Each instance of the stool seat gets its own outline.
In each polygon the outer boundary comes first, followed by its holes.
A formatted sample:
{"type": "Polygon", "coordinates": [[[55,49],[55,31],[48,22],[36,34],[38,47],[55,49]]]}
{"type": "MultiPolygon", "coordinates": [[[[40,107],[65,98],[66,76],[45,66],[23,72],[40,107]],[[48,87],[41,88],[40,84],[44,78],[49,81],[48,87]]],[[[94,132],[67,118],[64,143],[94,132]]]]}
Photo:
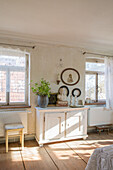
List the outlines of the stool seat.
{"type": "Polygon", "coordinates": [[[18,131],[20,136],[20,142],[23,149],[24,145],[24,132],[23,134],[24,127],[22,123],[11,123],[9,124],[5,124],[4,126],[6,138],[6,152],[8,152],[8,132],[18,131]]]}
{"type": "Polygon", "coordinates": [[[99,134],[100,134],[102,130],[107,130],[109,134],[110,127],[111,129],[112,124],[107,124],[105,125],[100,125],[96,126],[96,128],[99,132],[99,134]]]}
{"type": "Polygon", "coordinates": [[[22,123],[16,123],[14,124],[6,124],[5,126],[5,130],[9,130],[18,129],[23,129],[24,127],[22,123]]]}

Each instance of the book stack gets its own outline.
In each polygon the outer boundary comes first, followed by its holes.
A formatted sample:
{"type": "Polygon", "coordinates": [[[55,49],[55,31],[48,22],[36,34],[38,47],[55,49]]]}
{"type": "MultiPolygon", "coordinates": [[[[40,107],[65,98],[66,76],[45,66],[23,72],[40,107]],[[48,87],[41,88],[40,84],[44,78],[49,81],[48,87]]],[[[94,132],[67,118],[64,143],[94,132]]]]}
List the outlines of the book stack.
{"type": "Polygon", "coordinates": [[[68,101],[57,101],[56,106],[59,107],[68,107],[68,101]]]}

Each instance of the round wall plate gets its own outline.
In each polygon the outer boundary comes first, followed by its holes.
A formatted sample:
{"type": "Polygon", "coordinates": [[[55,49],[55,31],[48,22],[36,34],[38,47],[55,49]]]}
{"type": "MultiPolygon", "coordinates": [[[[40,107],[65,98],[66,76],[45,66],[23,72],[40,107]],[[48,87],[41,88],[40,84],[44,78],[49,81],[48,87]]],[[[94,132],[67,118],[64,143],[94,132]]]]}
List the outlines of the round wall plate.
{"type": "Polygon", "coordinates": [[[59,92],[59,91],[61,88],[65,88],[67,91],[67,98],[69,95],[69,90],[67,86],[62,86],[58,89],[58,94],[59,92]]]}
{"type": "Polygon", "coordinates": [[[81,90],[78,88],[76,88],[72,90],[72,94],[74,98],[75,96],[76,95],[77,95],[78,98],[81,94],[81,90]],[[76,90],[77,92],[77,94],[75,94],[74,93],[76,90]]]}

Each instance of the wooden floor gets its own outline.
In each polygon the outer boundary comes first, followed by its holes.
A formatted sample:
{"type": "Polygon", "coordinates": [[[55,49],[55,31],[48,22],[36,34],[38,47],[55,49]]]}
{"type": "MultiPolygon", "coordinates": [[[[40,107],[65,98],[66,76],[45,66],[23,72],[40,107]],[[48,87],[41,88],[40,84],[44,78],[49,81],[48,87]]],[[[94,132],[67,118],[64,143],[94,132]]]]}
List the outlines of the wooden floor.
{"type": "Polygon", "coordinates": [[[89,137],[85,140],[79,140],[67,142],[51,144],[45,146],[40,148],[35,140],[25,142],[25,147],[23,151],[21,151],[21,147],[20,147],[19,143],[10,143],[9,146],[9,152],[5,154],[5,144],[0,144],[0,170],[84,170],[87,164],[88,160],[90,156],[93,152],[95,148],[101,147],[113,144],[113,133],[109,133],[109,135],[106,134],[106,132],[102,132],[101,135],[99,135],[95,133],[89,134],[89,137]]]}

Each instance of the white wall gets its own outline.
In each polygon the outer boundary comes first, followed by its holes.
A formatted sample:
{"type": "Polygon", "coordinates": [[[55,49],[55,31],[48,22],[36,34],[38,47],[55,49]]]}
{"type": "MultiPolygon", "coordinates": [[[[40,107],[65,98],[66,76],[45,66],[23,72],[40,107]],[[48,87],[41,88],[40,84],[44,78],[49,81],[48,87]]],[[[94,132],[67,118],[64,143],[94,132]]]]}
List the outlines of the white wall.
{"type": "MultiPolygon", "coordinates": [[[[84,73],[85,67],[85,59],[80,50],[75,48],[61,47],[49,45],[38,45],[38,47],[31,52],[31,79],[36,82],[39,82],[40,79],[43,78],[49,81],[51,85],[51,92],[58,92],[59,87],[63,85],[65,85],[61,82],[58,86],[56,83],[57,74],[62,72],[65,68],[75,68],[80,74],[80,80],[77,85],[72,86],[68,86],[68,87],[70,90],[70,95],[73,88],[80,88],[81,92],[82,92],[80,97],[78,98],[80,99],[84,99],[84,77],[85,71],[84,73]],[[61,67],[59,66],[60,60],[61,58],[62,60],[63,66],[61,67]]],[[[33,114],[31,115],[29,115],[29,133],[34,132],[35,127],[34,124],[34,109],[33,109],[37,104],[37,100],[36,96],[32,93],[31,94],[31,102],[33,114]]]]}
{"type": "Polygon", "coordinates": [[[84,95],[84,74],[84,67],[85,60],[81,53],[76,50],[78,49],[72,48],[61,47],[49,46],[38,46],[38,47],[33,53],[31,56],[31,79],[35,80],[33,81],[38,81],[42,78],[46,78],[45,79],[50,81],[51,85],[51,91],[53,92],[57,92],[59,87],[64,84],[60,83],[58,86],[56,83],[57,74],[62,72],[65,68],[69,68],[70,67],[74,68],[79,71],[80,75],[80,79],[79,83],[75,86],[72,86],[71,90],[72,89],[75,87],[80,87],[82,91],[82,98],[84,95]],[[63,61],[63,66],[62,69],[59,65],[60,57],[63,61]]]}
{"type": "MultiPolygon", "coordinates": [[[[75,68],[80,74],[80,81],[74,86],[68,86],[70,90],[70,93],[73,88],[80,88],[81,92],[82,92],[80,97],[78,98],[80,99],[84,99],[84,86],[85,62],[85,58],[82,54],[81,50],[78,48],[73,48],[61,46],[49,45],[40,45],[38,44],[35,49],[26,48],[26,51],[31,53],[31,71],[30,75],[32,80],[35,82],[39,82],[41,78],[43,78],[49,81],[51,85],[51,92],[57,92],[60,86],[65,84],[61,83],[58,86],[56,83],[57,74],[62,72],[64,68],[75,68]],[[63,66],[61,67],[59,66],[59,62],[61,58],[62,60],[63,66]]],[[[28,133],[30,134],[35,133],[35,107],[37,104],[37,96],[35,95],[31,92],[30,101],[32,114],[28,114],[28,133]]],[[[24,44],[26,43],[15,40],[4,39],[0,39],[0,42],[10,43],[17,44],[24,44]]],[[[12,48],[19,48],[17,47],[13,47],[12,45],[12,48]]],[[[23,50],[25,50],[25,48],[20,48],[23,50]]]]}
{"type": "MultiPolygon", "coordinates": [[[[85,91],[84,86],[85,88],[85,58],[82,54],[81,49],[77,48],[72,48],[63,46],[47,45],[38,44],[35,49],[25,48],[21,48],[21,50],[25,50],[31,54],[31,70],[30,74],[31,78],[34,82],[39,82],[41,78],[43,78],[49,81],[51,85],[51,92],[57,92],[60,86],[65,85],[61,82],[58,86],[56,83],[57,74],[62,72],[64,68],[75,68],[80,74],[80,81],[74,86],[68,86],[70,90],[70,93],[73,88],[80,88],[81,92],[82,92],[80,97],[78,98],[80,99],[84,99],[85,91]],[[62,60],[63,66],[61,67],[59,66],[59,62],[61,58],[62,60]]],[[[109,123],[105,120],[113,121],[113,118],[111,118],[111,112],[102,110],[100,115],[100,111],[97,107],[97,109],[93,109],[93,111],[90,115],[90,111],[88,116],[89,116],[88,120],[90,125],[94,125],[95,121],[96,122],[97,124],[102,123],[109,123]],[[100,121],[102,117],[106,119],[100,121]],[[96,121],[97,120],[98,121],[99,120],[100,122],[97,122],[96,121]],[[102,115],[105,114],[105,116],[102,115]],[[107,115],[108,113],[109,117],[107,115]]],[[[35,133],[35,107],[37,104],[37,96],[35,95],[31,92],[30,95],[31,112],[32,113],[28,114],[27,121],[28,127],[27,131],[29,135],[35,133]]],[[[21,44],[23,43],[25,46],[25,42],[22,42],[15,40],[4,39],[0,39],[1,43],[5,42],[6,43],[21,44]]],[[[13,47],[11,48],[19,48],[17,47],[11,46],[13,47]]]]}

